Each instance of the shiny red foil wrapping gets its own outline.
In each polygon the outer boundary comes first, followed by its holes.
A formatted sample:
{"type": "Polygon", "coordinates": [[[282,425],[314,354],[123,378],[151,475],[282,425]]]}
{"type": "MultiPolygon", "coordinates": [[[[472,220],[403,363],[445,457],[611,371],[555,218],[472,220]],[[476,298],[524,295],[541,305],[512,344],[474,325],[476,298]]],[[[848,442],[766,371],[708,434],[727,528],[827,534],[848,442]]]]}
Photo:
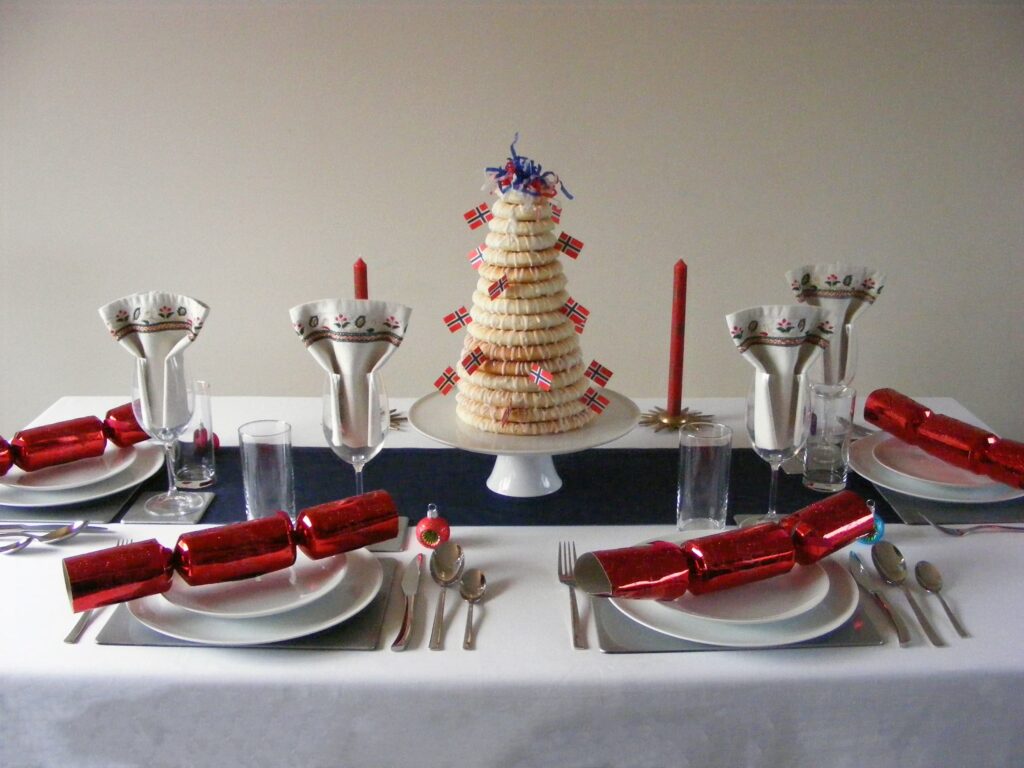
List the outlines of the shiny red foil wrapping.
{"type": "Polygon", "coordinates": [[[245,579],[290,567],[295,562],[296,553],[291,522],[287,514],[280,510],[274,516],[187,533],[179,536],[174,553],[174,567],[190,586],[194,586],[245,579]]]}
{"type": "Polygon", "coordinates": [[[999,439],[987,446],[986,450],[975,458],[975,470],[997,481],[1013,487],[1024,488],[1024,444],[1010,440],[999,439]]]}
{"type": "Polygon", "coordinates": [[[171,587],[173,572],[173,553],[154,539],[64,558],[63,567],[66,587],[73,611],[78,612],[167,591],[171,587]]]}
{"type": "Polygon", "coordinates": [[[127,403],[110,410],[106,413],[104,421],[104,428],[109,440],[119,447],[126,447],[149,439],[149,435],[140,427],[135,417],[131,403],[127,403]]]}
{"type": "Polygon", "coordinates": [[[4,476],[13,464],[13,459],[11,447],[9,443],[4,438],[0,437],[0,476],[4,476]]]}
{"type": "Polygon", "coordinates": [[[14,463],[25,471],[33,471],[82,459],[100,456],[105,452],[107,440],[102,423],[97,417],[84,417],[20,431],[11,441],[14,463]]]}
{"type": "Polygon", "coordinates": [[[590,594],[623,598],[672,600],[682,596],[687,590],[690,579],[690,566],[688,558],[677,544],[661,541],[657,541],[646,545],[585,553],[578,560],[575,567],[575,573],[579,587],[590,594]]]}
{"type": "Polygon", "coordinates": [[[299,512],[295,525],[295,542],[310,559],[318,559],[357,549],[375,543],[393,538],[398,535],[398,517],[397,508],[391,496],[385,491],[374,491],[364,494],[304,509],[299,512]]]}
{"type": "Polygon", "coordinates": [[[958,467],[973,471],[981,454],[985,452],[997,439],[992,433],[947,416],[934,414],[917,427],[917,437],[915,445],[944,461],[958,467]]]}
{"type": "Polygon", "coordinates": [[[931,410],[910,398],[892,389],[876,389],[866,398],[863,411],[865,420],[911,444],[917,444],[916,435],[918,426],[934,414],[931,410]]]}
{"type": "Polygon", "coordinates": [[[863,498],[854,492],[846,490],[810,505],[782,519],[780,526],[789,533],[795,549],[797,563],[804,565],[812,564],[862,537],[873,533],[875,525],[873,513],[863,498]]]}
{"type": "Polygon", "coordinates": [[[790,571],[795,564],[796,551],[788,532],[775,523],[763,523],[752,527],[739,529],[687,541],[680,546],[690,560],[690,591],[696,595],[722,590],[773,577],[790,571]]]}

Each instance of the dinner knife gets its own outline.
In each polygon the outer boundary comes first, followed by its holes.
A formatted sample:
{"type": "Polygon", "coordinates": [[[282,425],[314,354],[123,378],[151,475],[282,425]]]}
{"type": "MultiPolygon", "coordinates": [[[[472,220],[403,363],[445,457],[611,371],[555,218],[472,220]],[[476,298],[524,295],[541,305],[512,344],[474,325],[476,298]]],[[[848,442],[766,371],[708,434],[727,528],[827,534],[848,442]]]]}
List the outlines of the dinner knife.
{"type": "Polygon", "coordinates": [[[415,599],[419,589],[420,580],[424,555],[420,552],[406,565],[401,584],[402,590],[406,599],[405,610],[401,627],[397,636],[391,647],[392,651],[401,651],[405,649],[410,637],[413,623],[415,599]]]}
{"type": "Polygon", "coordinates": [[[851,551],[849,555],[849,562],[848,567],[855,580],[861,589],[873,599],[892,624],[896,631],[900,645],[905,647],[910,641],[910,634],[902,619],[882,593],[875,589],[870,574],[856,552],[851,551]]]}

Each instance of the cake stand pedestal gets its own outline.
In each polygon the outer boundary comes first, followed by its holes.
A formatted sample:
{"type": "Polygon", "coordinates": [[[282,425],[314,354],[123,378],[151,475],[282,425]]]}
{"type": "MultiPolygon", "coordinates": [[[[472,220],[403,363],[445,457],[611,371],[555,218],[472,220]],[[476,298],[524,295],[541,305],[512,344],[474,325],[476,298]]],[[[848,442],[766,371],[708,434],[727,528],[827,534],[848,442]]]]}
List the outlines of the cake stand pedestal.
{"type": "Polygon", "coordinates": [[[582,428],[561,434],[541,436],[517,436],[496,434],[478,430],[457,420],[455,398],[443,396],[437,392],[426,395],[415,402],[409,410],[409,422],[422,434],[443,444],[471,452],[496,456],[495,464],[485,485],[494,492],[506,496],[523,498],[540,497],[556,492],[563,485],[551,456],[576,452],[608,443],[630,432],[639,421],[640,411],[633,402],[619,393],[605,389],[601,393],[611,401],[604,411],[582,428]]]}

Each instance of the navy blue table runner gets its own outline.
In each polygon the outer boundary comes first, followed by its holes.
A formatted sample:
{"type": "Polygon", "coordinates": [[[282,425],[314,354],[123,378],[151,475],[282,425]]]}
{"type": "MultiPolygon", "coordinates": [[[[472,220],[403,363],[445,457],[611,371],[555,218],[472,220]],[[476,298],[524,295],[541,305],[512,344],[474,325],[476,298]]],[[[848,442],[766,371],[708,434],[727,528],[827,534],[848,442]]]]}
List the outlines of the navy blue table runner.
{"type": "MultiPolygon", "coordinates": [[[[553,457],[564,487],[549,496],[527,499],[505,497],[489,490],[485,483],[496,460],[491,456],[446,449],[385,449],[364,469],[366,490],[383,489],[392,494],[401,513],[414,523],[424,516],[427,503],[435,503],[452,525],[589,525],[674,524],[678,452],[674,449],[595,449],[553,457]]],[[[350,496],[354,493],[354,471],[326,448],[293,448],[298,509],[350,496]]],[[[730,523],[733,514],[757,514],[765,512],[770,474],[768,465],[749,449],[735,449],[732,454],[730,494],[730,523]]],[[[246,519],[238,448],[218,450],[216,496],[202,523],[227,523],[246,519]]],[[[804,489],[799,475],[780,475],[779,512],[793,512],[827,496],[804,489]]],[[[848,488],[874,500],[885,522],[900,522],[898,517],[870,483],[851,472],[848,488]]],[[[165,489],[166,475],[158,472],[144,484],[143,491],[165,489]]]]}

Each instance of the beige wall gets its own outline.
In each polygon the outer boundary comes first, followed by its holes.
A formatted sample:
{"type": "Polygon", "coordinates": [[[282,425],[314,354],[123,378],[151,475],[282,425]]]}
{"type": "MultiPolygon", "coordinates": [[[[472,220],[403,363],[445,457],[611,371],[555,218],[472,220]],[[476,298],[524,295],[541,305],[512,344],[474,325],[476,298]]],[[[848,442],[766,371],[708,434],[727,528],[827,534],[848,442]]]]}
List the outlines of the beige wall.
{"type": "Polygon", "coordinates": [[[460,348],[440,318],[469,299],[475,280],[464,254],[481,239],[463,225],[461,214],[481,199],[482,167],[503,161],[514,131],[521,131],[519,150],[560,173],[577,200],[567,203],[562,226],[587,244],[581,260],[568,266],[571,293],[592,310],[583,350],[615,370],[615,388],[635,396],[660,395],[665,389],[672,263],[682,256],[691,267],[685,393],[742,395],[751,374],[728,338],[723,316],[746,305],[790,302],[784,271],[808,262],[839,260],[880,266],[890,276],[884,296],[863,319],[859,390],[889,385],[913,394],[954,396],[1006,435],[1024,439],[1020,289],[1024,282],[1024,14],[1021,4],[867,3],[708,4],[19,2],[0,2],[0,433],[7,436],[62,394],[128,392],[130,358],[107,337],[95,308],[128,292],[160,288],[189,293],[212,305],[211,316],[189,359],[221,394],[320,394],[318,369],[288,327],[293,303],[351,293],[351,262],[360,255],[369,263],[371,294],[413,306],[410,335],[388,369],[389,389],[397,396],[423,395],[460,348]]]}

